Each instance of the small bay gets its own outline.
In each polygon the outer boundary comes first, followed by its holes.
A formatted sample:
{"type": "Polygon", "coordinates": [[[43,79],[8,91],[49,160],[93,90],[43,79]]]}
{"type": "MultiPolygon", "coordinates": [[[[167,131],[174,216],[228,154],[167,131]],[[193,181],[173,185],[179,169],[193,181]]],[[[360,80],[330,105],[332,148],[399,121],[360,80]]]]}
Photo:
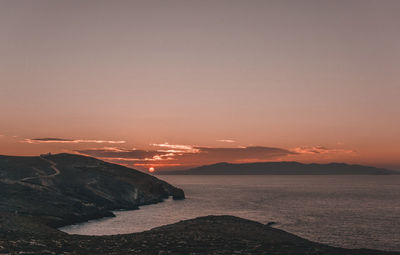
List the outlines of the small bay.
{"type": "Polygon", "coordinates": [[[200,216],[211,215],[233,215],[265,223],[276,222],[275,227],[314,241],[336,246],[350,248],[365,248],[400,251],[400,176],[387,175],[341,175],[328,176],[308,175],[299,176],[295,175],[285,176],[276,175],[240,176],[182,176],[177,175],[158,177],[185,190],[187,199],[180,201],[166,200],[159,204],[143,206],[138,210],[128,211],[115,211],[116,218],[106,218],[63,227],[59,230],[72,234],[89,235],[104,235],[123,234],[144,231],[156,227],[200,216]]]}

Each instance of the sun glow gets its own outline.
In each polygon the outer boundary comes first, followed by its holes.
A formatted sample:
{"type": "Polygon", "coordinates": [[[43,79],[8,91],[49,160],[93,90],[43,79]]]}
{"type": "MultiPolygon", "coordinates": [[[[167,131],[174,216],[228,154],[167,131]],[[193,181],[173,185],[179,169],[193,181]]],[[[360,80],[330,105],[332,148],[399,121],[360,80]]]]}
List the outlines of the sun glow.
{"type": "Polygon", "coordinates": [[[151,167],[147,170],[152,173],[153,172],[155,171],[155,168],[153,167],[151,167]]]}

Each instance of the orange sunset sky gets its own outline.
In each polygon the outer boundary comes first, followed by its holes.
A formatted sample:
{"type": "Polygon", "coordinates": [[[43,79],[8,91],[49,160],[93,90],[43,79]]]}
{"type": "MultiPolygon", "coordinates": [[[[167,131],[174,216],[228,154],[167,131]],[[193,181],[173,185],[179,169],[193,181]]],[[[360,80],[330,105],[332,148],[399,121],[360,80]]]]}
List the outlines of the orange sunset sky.
{"type": "Polygon", "coordinates": [[[277,1],[237,0],[201,1],[117,1],[57,1],[47,0],[28,1],[2,0],[0,6],[0,155],[36,155],[49,152],[67,152],[88,155],[140,169],[183,169],[188,167],[219,162],[291,161],[308,162],[345,162],[400,169],[400,1],[339,0],[277,1]]]}

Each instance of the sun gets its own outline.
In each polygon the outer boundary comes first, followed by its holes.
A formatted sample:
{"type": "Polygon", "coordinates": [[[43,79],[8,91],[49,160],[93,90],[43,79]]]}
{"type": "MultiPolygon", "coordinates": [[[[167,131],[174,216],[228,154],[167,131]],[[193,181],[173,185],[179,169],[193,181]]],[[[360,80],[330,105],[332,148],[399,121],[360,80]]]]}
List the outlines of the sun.
{"type": "Polygon", "coordinates": [[[153,167],[151,167],[147,170],[152,173],[153,172],[155,171],[155,168],[153,167]]]}

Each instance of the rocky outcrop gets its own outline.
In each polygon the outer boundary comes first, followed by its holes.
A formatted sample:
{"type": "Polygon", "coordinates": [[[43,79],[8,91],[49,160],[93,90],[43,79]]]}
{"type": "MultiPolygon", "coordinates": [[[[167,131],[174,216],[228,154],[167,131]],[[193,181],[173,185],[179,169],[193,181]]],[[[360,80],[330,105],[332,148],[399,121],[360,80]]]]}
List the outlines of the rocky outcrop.
{"type": "Polygon", "coordinates": [[[182,189],[177,189],[173,191],[172,195],[174,200],[180,200],[185,199],[185,195],[182,189]]]}

